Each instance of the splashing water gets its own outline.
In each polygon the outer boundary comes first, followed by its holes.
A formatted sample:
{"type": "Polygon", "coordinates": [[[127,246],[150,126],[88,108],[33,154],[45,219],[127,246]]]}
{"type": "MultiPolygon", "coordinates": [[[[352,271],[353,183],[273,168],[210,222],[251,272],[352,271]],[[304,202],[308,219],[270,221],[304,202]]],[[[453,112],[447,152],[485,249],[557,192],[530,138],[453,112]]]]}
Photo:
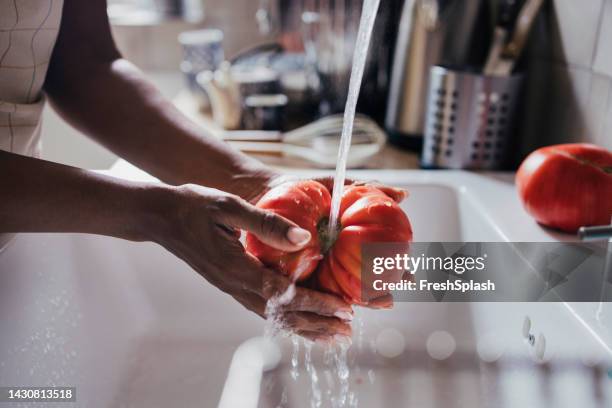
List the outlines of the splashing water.
{"type": "Polygon", "coordinates": [[[283,332],[284,325],[282,319],[283,315],[282,311],[282,307],[289,304],[294,298],[297,292],[296,283],[302,274],[306,272],[305,266],[308,265],[310,260],[314,260],[318,261],[322,258],[321,254],[304,261],[304,266],[297,269],[294,273],[293,279],[284,292],[278,294],[270,298],[266,303],[265,314],[267,322],[264,332],[264,337],[271,338],[278,334],[283,332]]]}
{"type": "Polygon", "coordinates": [[[291,283],[284,292],[279,295],[271,297],[267,302],[265,311],[266,321],[266,325],[264,331],[264,337],[268,338],[272,338],[283,331],[282,310],[281,312],[282,307],[290,303],[295,296],[296,290],[295,283],[291,283]]]}
{"type": "Polygon", "coordinates": [[[315,366],[312,361],[312,350],[313,342],[308,340],[304,339],[305,355],[305,364],[306,372],[310,374],[311,384],[311,397],[310,402],[311,408],[320,408],[322,404],[322,395],[321,390],[319,384],[319,380],[317,371],[315,366]]]}
{"type": "Polygon", "coordinates": [[[336,348],[333,355],[335,367],[335,373],[339,381],[339,390],[336,396],[332,397],[331,402],[333,408],[341,408],[347,406],[348,399],[352,399],[351,396],[349,378],[350,373],[348,365],[348,350],[350,346],[349,344],[341,342],[335,346],[336,348]]]}
{"type": "Polygon", "coordinates": [[[371,35],[373,30],[376,15],[380,4],[380,0],[364,0],[357,39],[354,53],[348,94],[344,114],[344,120],[333,187],[330,220],[328,227],[328,234],[333,242],[337,234],[338,222],[340,206],[346,175],[346,168],[348,157],[349,149],[351,145],[354,121],[359,93],[362,81],[369,48],[371,35]]]}
{"type": "Polygon", "coordinates": [[[292,347],[291,364],[291,373],[290,371],[291,376],[294,381],[299,377],[299,352],[300,348],[299,343],[299,337],[294,335],[292,338],[292,343],[293,349],[292,347]]]}
{"type": "Polygon", "coordinates": [[[287,407],[288,401],[288,397],[287,390],[288,389],[284,388],[281,395],[281,400],[278,405],[277,408],[283,408],[287,407]]]}
{"type": "Polygon", "coordinates": [[[357,340],[356,343],[359,351],[363,351],[364,330],[364,322],[361,316],[357,315],[354,322],[354,327],[355,325],[357,329],[356,332],[356,336],[357,340]]]}

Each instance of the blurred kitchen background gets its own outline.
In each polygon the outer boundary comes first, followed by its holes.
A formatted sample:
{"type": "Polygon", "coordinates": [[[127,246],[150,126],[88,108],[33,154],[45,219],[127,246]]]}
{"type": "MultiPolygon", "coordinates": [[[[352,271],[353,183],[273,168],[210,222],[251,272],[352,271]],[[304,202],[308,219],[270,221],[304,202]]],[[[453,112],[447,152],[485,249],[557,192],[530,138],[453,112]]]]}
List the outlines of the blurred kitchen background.
{"type": "MultiPolygon", "coordinates": [[[[317,162],[318,152],[294,149],[289,152],[277,141],[284,138],[272,132],[255,135],[266,143],[249,140],[255,133],[226,133],[221,128],[240,129],[293,130],[330,114],[342,112],[362,1],[358,0],[110,0],[108,9],[116,42],[123,55],[141,68],[180,109],[219,136],[237,140],[236,145],[251,150],[272,148],[262,156],[271,159],[273,164],[311,164],[318,167],[331,167],[317,162]],[[301,155],[315,155],[315,161],[295,159],[301,155]],[[203,29],[208,31],[184,34],[178,42],[181,33],[203,29]],[[209,72],[195,78],[200,70],[209,72]]],[[[355,161],[355,167],[415,168],[422,164],[421,153],[425,132],[433,140],[425,147],[442,155],[451,155],[453,123],[437,124],[435,116],[454,121],[456,92],[442,87],[479,78],[495,44],[496,28],[506,28],[510,39],[521,9],[532,0],[383,0],[378,15],[358,111],[374,120],[377,126],[365,119],[354,142],[364,155],[355,161]],[[442,73],[441,88],[428,89],[429,67],[435,63],[470,73],[467,79],[442,73]],[[370,158],[371,148],[382,151],[370,158]],[[382,149],[380,137],[390,142],[382,149]],[[445,108],[436,112],[434,102],[445,108]],[[436,92],[441,95],[439,100],[432,99],[436,92]]],[[[505,125],[499,115],[499,148],[506,153],[491,165],[463,167],[512,169],[527,153],[542,145],[566,142],[591,142],[612,150],[612,0],[545,0],[534,18],[523,53],[511,67],[518,82],[498,85],[511,89],[497,105],[497,92],[489,90],[486,109],[508,109],[503,103],[509,96],[510,123],[505,125]]],[[[47,107],[44,125],[44,158],[92,169],[109,168],[117,158],[85,137],[79,137],[47,107]]],[[[322,126],[286,134],[284,140],[307,138],[337,127],[337,123],[318,123],[322,126]]],[[[324,137],[311,142],[315,147],[334,150],[335,144],[324,137]]],[[[462,106],[477,102],[458,97],[460,117],[462,106]]],[[[458,151],[466,141],[458,137],[453,148],[458,151]]],[[[467,121],[457,132],[471,124],[467,121]]]]}
{"type": "MultiPolygon", "coordinates": [[[[514,169],[524,155],[542,145],[567,142],[589,142],[612,149],[612,0],[381,0],[360,100],[351,163],[353,167],[397,169],[427,167],[514,169]]],[[[261,388],[261,406],[307,406],[314,386],[306,370],[293,382],[289,348],[279,366],[267,376],[225,383],[225,374],[251,372],[233,363],[264,330],[264,321],[212,286],[203,284],[187,265],[158,246],[83,234],[21,234],[0,258],[0,299],[5,318],[0,315],[0,373],[16,384],[76,384],[81,407],[216,406],[222,391],[241,397],[261,388]]],[[[213,134],[255,151],[269,163],[298,167],[290,172],[302,176],[322,175],[310,167],[334,167],[339,121],[329,116],[342,112],[362,0],[107,0],[115,39],[123,55],[141,68],[170,100],[213,134]]],[[[388,312],[361,310],[354,324],[354,356],[350,375],[362,406],[475,407],[611,407],[612,303],[575,302],[509,303],[399,302],[388,312]]],[[[409,190],[412,197],[401,204],[410,218],[417,242],[558,242],[576,238],[540,227],[523,211],[510,174],[386,170],[354,173],[358,179],[375,180],[409,190]]],[[[109,169],[118,158],[72,129],[47,106],[43,126],[43,156],[50,160],[91,169],[109,169]]],[[[576,274],[587,287],[597,287],[610,276],[591,269],[586,276],[576,274]]],[[[150,180],[120,162],[111,174],[137,180],[150,180]]],[[[325,364],[313,355],[323,385],[325,364]]]]}

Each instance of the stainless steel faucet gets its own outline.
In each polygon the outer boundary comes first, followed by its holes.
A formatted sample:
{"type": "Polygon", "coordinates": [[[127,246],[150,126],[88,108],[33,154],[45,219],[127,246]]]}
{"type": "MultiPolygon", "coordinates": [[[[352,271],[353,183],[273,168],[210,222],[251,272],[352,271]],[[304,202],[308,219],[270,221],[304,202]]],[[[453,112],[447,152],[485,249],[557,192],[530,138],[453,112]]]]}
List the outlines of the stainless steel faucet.
{"type": "Polygon", "coordinates": [[[578,231],[578,236],[582,241],[586,241],[603,240],[612,239],[612,225],[605,225],[603,226],[581,227],[578,231]]]}

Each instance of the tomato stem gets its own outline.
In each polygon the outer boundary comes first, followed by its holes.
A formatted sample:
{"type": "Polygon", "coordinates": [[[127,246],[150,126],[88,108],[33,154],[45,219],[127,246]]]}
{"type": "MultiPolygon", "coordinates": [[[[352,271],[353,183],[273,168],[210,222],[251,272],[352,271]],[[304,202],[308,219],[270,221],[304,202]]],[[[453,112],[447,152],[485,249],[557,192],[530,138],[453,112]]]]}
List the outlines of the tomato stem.
{"type": "Polygon", "coordinates": [[[325,255],[334,244],[337,238],[338,234],[340,230],[340,226],[339,223],[336,227],[336,232],[334,237],[330,236],[328,231],[329,222],[329,218],[327,217],[320,220],[317,226],[317,230],[320,244],[322,253],[325,255]]]}
{"type": "Polygon", "coordinates": [[[612,166],[602,166],[597,164],[592,161],[574,154],[559,150],[555,149],[554,152],[561,155],[571,158],[581,163],[581,164],[591,166],[601,170],[602,171],[607,174],[612,174],[612,166]]]}

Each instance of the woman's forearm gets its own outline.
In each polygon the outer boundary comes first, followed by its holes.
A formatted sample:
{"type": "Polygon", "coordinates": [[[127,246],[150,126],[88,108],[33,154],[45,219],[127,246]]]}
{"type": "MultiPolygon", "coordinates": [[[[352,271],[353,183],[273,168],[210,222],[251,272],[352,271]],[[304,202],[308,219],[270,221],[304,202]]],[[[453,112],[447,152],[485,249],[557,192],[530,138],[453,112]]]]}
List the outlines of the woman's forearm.
{"type": "Polygon", "coordinates": [[[169,184],[195,183],[221,189],[250,199],[249,195],[261,193],[261,188],[273,175],[260,163],[232,149],[226,144],[207,134],[181,113],[151,85],[137,68],[121,57],[114,44],[106,11],[106,0],[81,1],[77,0],[65,0],[61,27],[49,66],[44,88],[50,100],[56,109],[68,122],[117,154],[169,184]]]}
{"type": "Polygon", "coordinates": [[[67,81],[52,75],[47,87],[52,103],[65,119],[115,153],[169,184],[197,183],[237,194],[249,199],[249,195],[260,192],[261,187],[271,176],[268,170],[258,162],[233,149],[223,142],[207,134],[179,111],[148,82],[139,70],[125,60],[119,59],[107,63],[101,62],[79,73],[62,72],[67,81]]]}
{"type": "Polygon", "coordinates": [[[0,151],[0,197],[0,233],[21,232],[71,232],[99,234],[137,241],[148,240],[147,227],[158,223],[162,211],[155,207],[162,200],[155,200],[156,194],[164,194],[164,185],[129,182],[71,167],[0,151]]]}

